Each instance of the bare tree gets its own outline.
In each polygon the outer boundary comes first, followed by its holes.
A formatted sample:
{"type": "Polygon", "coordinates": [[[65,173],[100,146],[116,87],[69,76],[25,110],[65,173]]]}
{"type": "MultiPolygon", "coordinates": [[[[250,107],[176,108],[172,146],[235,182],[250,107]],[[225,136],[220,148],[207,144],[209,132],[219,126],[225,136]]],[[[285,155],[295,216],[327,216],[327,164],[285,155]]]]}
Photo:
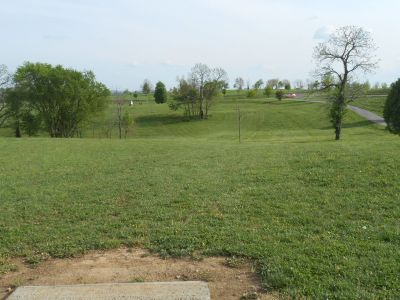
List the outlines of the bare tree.
{"type": "Polygon", "coordinates": [[[369,32],[360,27],[350,26],[346,26],[338,29],[332,34],[327,42],[321,43],[315,47],[314,54],[314,58],[317,63],[317,67],[315,74],[320,84],[320,89],[327,89],[334,88],[334,96],[332,97],[330,113],[332,123],[335,129],[335,137],[337,141],[341,138],[342,121],[349,101],[347,92],[349,84],[353,80],[357,72],[368,73],[376,69],[378,62],[374,54],[376,47],[369,32]],[[328,83],[324,83],[324,79],[332,76],[334,80],[328,83]]]}

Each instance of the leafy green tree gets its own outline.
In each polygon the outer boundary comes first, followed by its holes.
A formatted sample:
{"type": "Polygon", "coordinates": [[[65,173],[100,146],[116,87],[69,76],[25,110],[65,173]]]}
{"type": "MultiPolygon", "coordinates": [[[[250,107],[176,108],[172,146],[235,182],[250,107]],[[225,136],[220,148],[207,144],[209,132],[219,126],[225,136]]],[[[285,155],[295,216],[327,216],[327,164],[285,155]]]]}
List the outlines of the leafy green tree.
{"type": "Polygon", "coordinates": [[[165,85],[160,80],[156,85],[154,96],[155,101],[157,104],[166,103],[168,98],[168,94],[165,85]]]}
{"type": "Polygon", "coordinates": [[[5,110],[4,115],[9,122],[15,133],[15,137],[20,138],[22,135],[21,129],[22,117],[27,109],[24,109],[25,104],[20,95],[15,88],[7,88],[4,92],[5,110]]]}
{"type": "Polygon", "coordinates": [[[20,121],[19,115],[21,111],[17,111],[22,108],[24,113],[29,112],[40,117],[43,121],[45,128],[51,137],[73,137],[79,130],[80,126],[96,112],[103,110],[106,106],[107,100],[110,93],[106,86],[96,81],[95,76],[92,72],[86,72],[82,73],[71,69],[66,69],[59,65],[53,67],[52,65],[39,63],[25,63],[23,66],[19,67],[13,77],[14,86],[13,91],[10,95],[10,100],[19,99],[10,102],[20,103],[14,109],[14,115],[18,115],[18,121],[20,121]]]}
{"type": "Polygon", "coordinates": [[[170,109],[174,110],[183,109],[185,117],[189,119],[200,115],[199,106],[199,91],[197,87],[193,84],[183,78],[178,81],[178,86],[173,88],[172,93],[172,97],[173,101],[169,105],[170,109]]]}
{"type": "Polygon", "coordinates": [[[397,134],[400,134],[400,78],[396,82],[391,85],[390,91],[385,103],[384,112],[384,118],[390,131],[397,134]]]}
{"type": "Polygon", "coordinates": [[[277,99],[281,101],[282,100],[284,95],[284,91],[282,90],[277,90],[275,94],[277,99]]]}
{"type": "Polygon", "coordinates": [[[33,136],[37,134],[41,128],[42,122],[41,115],[37,113],[34,113],[30,111],[29,111],[22,115],[22,121],[21,126],[25,133],[29,136],[33,136]]]}

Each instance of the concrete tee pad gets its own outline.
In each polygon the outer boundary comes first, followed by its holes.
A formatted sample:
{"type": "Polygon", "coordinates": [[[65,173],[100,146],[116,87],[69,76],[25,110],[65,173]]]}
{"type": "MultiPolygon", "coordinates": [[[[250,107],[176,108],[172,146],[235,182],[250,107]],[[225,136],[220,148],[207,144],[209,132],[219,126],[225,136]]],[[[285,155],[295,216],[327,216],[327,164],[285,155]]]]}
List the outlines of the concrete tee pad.
{"type": "Polygon", "coordinates": [[[152,283],[137,283],[115,284],[100,284],[78,285],[54,286],[26,286],[19,287],[6,299],[11,300],[210,300],[210,294],[208,284],[204,282],[156,282],[152,283]]]}

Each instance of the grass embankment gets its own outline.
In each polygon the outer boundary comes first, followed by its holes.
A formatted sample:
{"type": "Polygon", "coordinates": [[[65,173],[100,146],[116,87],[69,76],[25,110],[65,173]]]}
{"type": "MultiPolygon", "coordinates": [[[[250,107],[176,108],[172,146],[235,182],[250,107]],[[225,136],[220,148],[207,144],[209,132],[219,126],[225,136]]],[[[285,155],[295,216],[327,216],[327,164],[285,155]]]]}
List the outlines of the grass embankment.
{"type": "Polygon", "coordinates": [[[103,249],[137,245],[147,247],[165,255],[188,255],[198,251],[205,255],[230,255],[245,256],[257,260],[264,286],[295,297],[301,295],[313,298],[346,299],[393,298],[400,294],[400,214],[399,139],[349,112],[343,131],[343,140],[335,143],[323,104],[282,101],[242,100],[241,104],[243,144],[237,142],[236,104],[225,100],[216,106],[209,120],[183,122],[178,114],[169,112],[167,106],[151,104],[133,107],[136,117],[136,127],[130,134],[134,139],[121,140],[99,139],[52,139],[42,138],[22,139],[0,138],[0,271],[12,268],[6,258],[21,256],[34,263],[48,255],[55,257],[69,257],[91,249],[103,249]]]}

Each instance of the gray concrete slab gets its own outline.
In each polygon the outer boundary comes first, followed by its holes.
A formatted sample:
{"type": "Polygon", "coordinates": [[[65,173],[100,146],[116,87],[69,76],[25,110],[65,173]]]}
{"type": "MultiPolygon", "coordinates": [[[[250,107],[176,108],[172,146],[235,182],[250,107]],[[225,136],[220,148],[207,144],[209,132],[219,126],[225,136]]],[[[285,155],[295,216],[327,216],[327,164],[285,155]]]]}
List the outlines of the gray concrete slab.
{"type": "Polygon", "coordinates": [[[210,300],[210,294],[208,284],[204,282],[155,282],[153,283],[129,283],[76,285],[62,286],[28,286],[18,287],[6,300],[100,300],[210,300]]]}

